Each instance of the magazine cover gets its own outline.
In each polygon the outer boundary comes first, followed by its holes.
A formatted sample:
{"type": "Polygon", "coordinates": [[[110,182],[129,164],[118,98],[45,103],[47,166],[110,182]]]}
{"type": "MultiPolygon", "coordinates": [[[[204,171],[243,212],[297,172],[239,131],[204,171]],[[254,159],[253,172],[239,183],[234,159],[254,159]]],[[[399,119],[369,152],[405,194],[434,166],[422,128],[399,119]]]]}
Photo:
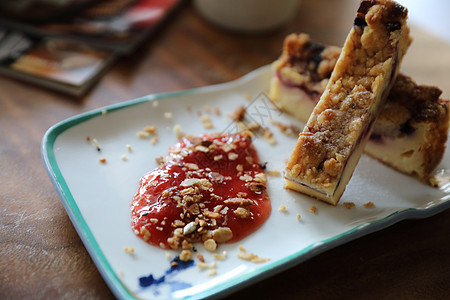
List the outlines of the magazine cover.
{"type": "Polygon", "coordinates": [[[7,75],[33,83],[39,84],[70,94],[79,96],[85,93],[111,64],[114,60],[115,56],[113,52],[92,47],[86,44],[77,43],[73,41],[56,38],[39,38],[25,35],[22,32],[0,28],[0,72],[7,75]]]}
{"type": "MultiPolygon", "coordinates": [[[[32,34],[44,36],[61,37],[83,41],[94,46],[115,51],[120,54],[126,54],[132,52],[149,34],[155,30],[158,26],[182,0],[108,0],[106,1],[94,1],[95,4],[85,5],[83,9],[74,9],[75,15],[60,14],[52,15],[47,14],[45,19],[29,21],[23,21],[18,17],[12,18],[4,13],[0,18],[0,23],[7,27],[17,29],[32,34]]],[[[10,15],[15,16],[27,10],[27,6],[23,5],[11,8],[11,3],[8,11],[13,10],[10,15]]],[[[0,4],[1,9],[6,4],[0,4]]],[[[39,2],[49,2],[43,0],[39,2]]]]}

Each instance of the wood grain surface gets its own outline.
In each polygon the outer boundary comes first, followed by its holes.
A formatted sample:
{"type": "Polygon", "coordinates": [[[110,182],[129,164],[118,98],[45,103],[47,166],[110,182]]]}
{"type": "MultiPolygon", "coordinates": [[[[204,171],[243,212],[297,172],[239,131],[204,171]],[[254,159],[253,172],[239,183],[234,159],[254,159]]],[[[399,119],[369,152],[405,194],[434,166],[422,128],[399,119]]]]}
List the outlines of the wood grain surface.
{"type": "MultiPolygon", "coordinates": [[[[0,76],[0,299],[110,299],[114,297],[97,270],[70,221],[45,171],[40,152],[40,143],[45,132],[51,125],[82,112],[149,94],[203,86],[233,80],[256,68],[270,63],[278,57],[284,37],[290,32],[307,32],[318,42],[342,45],[352,22],[359,1],[303,0],[294,20],[283,27],[268,33],[248,34],[232,32],[212,26],[198,15],[190,2],[185,3],[159,32],[130,56],[121,58],[88,95],[79,100],[45,89],[0,76]]],[[[440,299],[450,298],[450,209],[426,219],[404,221],[321,254],[288,270],[247,287],[226,297],[233,299],[440,299]]],[[[416,78],[418,82],[438,85],[450,99],[450,45],[414,27],[412,33],[414,40],[401,71],[416,78]]]]}

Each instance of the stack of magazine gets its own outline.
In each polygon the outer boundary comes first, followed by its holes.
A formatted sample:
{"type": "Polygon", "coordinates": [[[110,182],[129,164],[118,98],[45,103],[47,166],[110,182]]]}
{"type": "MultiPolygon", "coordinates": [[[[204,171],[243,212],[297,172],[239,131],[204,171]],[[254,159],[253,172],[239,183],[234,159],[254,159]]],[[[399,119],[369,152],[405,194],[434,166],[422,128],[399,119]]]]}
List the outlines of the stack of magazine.
{"type": "Polygon", "coordinates": [[[57,90],[64,93],[76,96],[80,96],[86,93],[99,79],[118,57],[132,53],[158,26],[174,9],[182,0],[105,0],[83,7],[70,17],[47,21],[31,21],[5,15],[0,16],[0,74],[12,77],[57,90]]]}

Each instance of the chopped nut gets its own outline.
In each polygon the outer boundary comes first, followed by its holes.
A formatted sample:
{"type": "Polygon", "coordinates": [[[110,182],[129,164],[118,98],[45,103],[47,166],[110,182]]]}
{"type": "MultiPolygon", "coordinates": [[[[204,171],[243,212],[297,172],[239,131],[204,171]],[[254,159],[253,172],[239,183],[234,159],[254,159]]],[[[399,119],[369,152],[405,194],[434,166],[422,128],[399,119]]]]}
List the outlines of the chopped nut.
{"type": "Polygon", "coordinates": [[[261,182],[260,183],[266,184],[267,180],[265,174],[263,173],[258,173],[256,174],[255,175],[255,179],[253,179],[257,182],[261,182]]]}
{"type": "Polygon", "coordinates": [[[187,250],[191,250],[193,246],[194,245],[186,240],[183,240],[181,244],[182,245],[182,249],[187,250]]]}
{"type": "Polygon", "coordinates": [[[192,259],[192,252],[189,250],[183,250],[180,255],[180,260],[183,261],[188,261],[192,259]]]}
{"type": "Polygon", "coordinates": [[[199,168],[197,164],[193,163],[186,163],[185,166],[189,169],[194,170],[198,170],[199,168]]]}
{"type": "Polygon", "coordinates": [[[215,240],[213,239],[209,239],[205,241],[204,244],[205,249],[210,252],[214,252],[217,248],[217,245],[215,240]]]}
{"type": "Polygon", "coordinates": [[[204,216],[205,216],[209,218],[216,219],[220,218],[222,216],[219,213],[210,211],[205,211],[203,212],[204,216]]]}
{"type": "Polygon", "coordinates": [[[212,236],[214,240],[218,243],[224,243],[230,240],[233,236],[233,234],[230,228],[226,227],[220,227],[212,232],[212,236]]]}
{"type": "Polygon", "coordinates": [[[253,204],[253,201],[251,199],[243,198],[230,198],[226,200],[225,199],[224,203],[229,204],[233,204],[241,206],[248,206],[253,204]]]}
{"type": "Polygon", "coordinates": [[[183,227],[183,235],[187,235],[193,232],[197,229],[197,224],[193,221],[189,223],[183,227]]]}
{"type": "Polygon", "coordinates": [[[248,218],[250,216],[250,212],[248,208],[240,207],[238,207],[234,212],[235,215],[241,218],[248,218]]]}
{"type": "Polygon", "coordinates": [[[189,178],[182,181],[180,185],[184,187],[192,186],[193,185],[199,182],[201,180],[197,178],[189,178]]]}
{"type": "Polygon", "coordinates": [[[238,154],[234,153],[235,152],[231,152],[229,153],[228,154],[228,159],[230,160],[234,160],[238,158],[238,154]]]}
{"type": "Polygon", "coordinates": [[[209,151],[209,148],[201,145],[197,145],[195,148],[195,150],[202,152],[206,152],[205,153],[209,151]]]}
{"type": "Polygon", "coordinates": [[[140,232],[140,233],[143,237],[144,241],[148,241],[150,239],[151,235],[151,234],[145,227],[141,227],[140,232]]]}
{"type": "Polygon", "coordinates": [[[173,227],[181,227],[185,226],[185,223],[183,221],[176,219],[178,220],[174,220],[174,222],[172,224],[173,227]]]}

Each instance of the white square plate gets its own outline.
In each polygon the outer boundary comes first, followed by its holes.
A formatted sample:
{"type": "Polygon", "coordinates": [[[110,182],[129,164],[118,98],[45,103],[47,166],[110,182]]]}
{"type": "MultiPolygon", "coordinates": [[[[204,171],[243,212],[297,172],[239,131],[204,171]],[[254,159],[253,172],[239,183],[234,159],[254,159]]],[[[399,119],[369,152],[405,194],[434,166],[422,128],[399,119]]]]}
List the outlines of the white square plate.
{"type": "MultiPolygon", "coordinates": [[[[173,258],[178,255],[177,251],[161,249],[147,244],[132,232],[130,224],[130,204],[141,176],[157,167],[155,157],[166,156],[168,147],[178,142],[172,127],[179,125],[186,134],[199,134],[215,131],[233,132],[236,128],[228,115],[241,105],[246,105],[249,117],[271,129],[277,141],[277,145],[269,145],[264,138],[257,136],[253,140],[262,162],[267,162],[267,169],[282,171],[297,138],[285,136],[270,120],[274,120],[287,124],[303,125],[289,116],[274,109],[266,95],[271,75],[270,67],[266,66],[230,83],[190,90],[149,96],[85,113],[60,122],[49,129],[42,142],[42,155],[50,177],[74,225],[105,280],[117,297],[124,299],[147,298],[157,299],[178,298],[202,298],[227,294],[245,286],[288,268],[322,252],[359,237],[381,229],[406,218],[424,218],[450,207],[450,184],[440,190],[421,184],[414,178],[401,174],[368,157],[363,155],[340,203],[335,207],[285,189],[282,177],[268,176],[268,191],[272,205],[272,213],[264,225],[252,235],[235,244],[220,245],[217,253],[228,252],[224,261],[217,260],[200,245],[196,245],[198,252],[204,255],[206,263],[216,262],[217,274],[212,276],[196,267],[197,258],[192,266],[183,270],[171,269],[168,254],[173,258]],[[257,264],[237,258],[239,244],[261,257],[270,258],[268,262],[257,264]],[[149,139],[137,137],[136,133],[148,125],[157,125],[159,140],[154,146],[149,139]],[[206,114],[208,105],[215,129],[204,129],[198,113],[206,114]],[[139,278],[149,279],[151,275],[159,281],[145,288],[139,278]],[[100,143],[101,151],[97,151],[92,142],[93,137],[100,143]],[[344,207],[343,202],[352,202],[356,205],[350,209],[344,207]],[[135,253],[124,252],[125,247],[134,247],[135,253]],[[370,208],[363,205],[371,200],[376,205],[370,208]],[[309,208],[313,205],[317,207],[317,213],[310,213],[309,208]],[[99,163],[99,157],[106,157],[107,163],[99,163]],[[215,107],[221,111],[220,117],[214,114],[215,107]],[[278,211],[280,205],[285,205],[286,211],[278,211]],[[126,144],[131,145],[132,151],[127,150],[126,144]],[[173,118],[168,118],[166,113],[171,113],[173,118]],[[121,159],[124,154],[128,160],[121,159]]],[[[439,169],[450,169],[450,154],[448,148],[439,169]]]]}

